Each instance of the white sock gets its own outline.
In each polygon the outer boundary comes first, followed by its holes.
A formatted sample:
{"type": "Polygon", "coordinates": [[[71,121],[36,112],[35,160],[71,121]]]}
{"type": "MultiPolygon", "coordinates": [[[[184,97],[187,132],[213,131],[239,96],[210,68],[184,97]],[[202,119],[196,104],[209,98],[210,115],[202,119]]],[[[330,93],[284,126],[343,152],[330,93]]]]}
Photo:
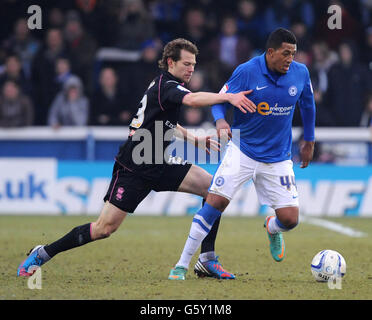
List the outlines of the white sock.
{"type": "Polygon", "coordinates": [[[279,232],[284,232],[289,230],[287,229],[285,229],[279,226],[278,223],[277,217],[274,217],[270,219],[268,223],[268,229],[270,234],[275,234],[279,232]]]}
{"type": "Polygon", "coordinates": [[[39,250],[38,253],[42,259],[43,259],[44,263],[50,260],[51,258],[47,253],[45,249],[43,248],[46,246],[42,246],[39,250]]]}
{"type": "Polygon", "coordinates": [[[207,235],[207,233],[198,223],[192,222],[190,232],[185,244],[184,248],[179,261],[177,262],[176,266],[181,266],[187,269],[189,268],[189,265],[193,256],[201,245],[201,243],[207,235]]]}
{"type": "Polygon", "coordinates": [[[205,252],[200,254],[199,257],[200,261],[203,262],[209,261],[211,260],[215,260],[216,258],[215,252],[213,251],[208,251],[210,252],[205,252]]]}

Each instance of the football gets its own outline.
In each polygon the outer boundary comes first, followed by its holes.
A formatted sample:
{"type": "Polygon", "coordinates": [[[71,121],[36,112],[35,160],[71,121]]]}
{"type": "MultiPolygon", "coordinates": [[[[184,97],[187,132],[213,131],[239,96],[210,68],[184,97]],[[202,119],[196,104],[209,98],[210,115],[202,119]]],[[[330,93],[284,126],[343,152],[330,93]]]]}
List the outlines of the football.
{"type": "Polygon", "coordinates": [[[321,282],[327,282],[331,277],[344,276],[346,272],[346,264],[345,260],[341,254],[336,251],[332,250],[322,250],[315,255],[311,263],[311,271],[316,281],[321,282]]]}

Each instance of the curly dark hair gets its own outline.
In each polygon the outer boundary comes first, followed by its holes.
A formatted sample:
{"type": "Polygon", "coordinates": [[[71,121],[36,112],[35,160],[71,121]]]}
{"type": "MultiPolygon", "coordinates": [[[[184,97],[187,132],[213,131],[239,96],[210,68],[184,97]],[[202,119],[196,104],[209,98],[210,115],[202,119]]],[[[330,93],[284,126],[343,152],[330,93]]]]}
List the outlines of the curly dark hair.
{"type": "Polygon", "coordinates": [[[173,40],[166,44],[163,50],[163,54],[161,59],[158,62],[158,64],[159,68],[167,71],[168,69],[168,61],[167,63],[168,58],[170,58],[174,61],[176,61],[180,60],[181,51],[182,49],[196,55],[198,54],[198,49],[195,44],[185,39],[181,38],[176,38],[178,39],[173,40]]]}

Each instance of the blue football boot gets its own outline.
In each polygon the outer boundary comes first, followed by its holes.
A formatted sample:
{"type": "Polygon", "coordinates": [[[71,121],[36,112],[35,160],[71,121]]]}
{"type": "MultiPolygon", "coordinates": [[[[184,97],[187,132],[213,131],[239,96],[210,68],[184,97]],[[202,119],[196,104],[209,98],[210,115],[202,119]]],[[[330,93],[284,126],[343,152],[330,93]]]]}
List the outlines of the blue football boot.
{"type": "Polygon", "coordinates": [[[218,255],[214,260],[210,260],[205,262],[201,262],[199,258],[194,267],[194,271],[197,276],[200,277],[211,277],[219,279],[235,279],[235,275],[225,270],[224,270],[222,266],[218,260],[218,255]]]}
{"type": "Polygon", "coordinates": [[[280,262],[284,259],[285,255],[285,243],[283,237],[282,232],[280,232],[272,234],[269,232],[268,224],[270,219],[275,218],[274,216],[267,216],[265,220],[264,226],[266,230],[270,244],[270,252],[273,258],[276,262],[280,262]]]}
{"type": "Polygon", "coordinates": [[[30,276],[35,272],[37,268],[44,264],[44,260],[39,256],[38,252],[41,247],[44,247],[41,245],[39,245],[35,247],[28,253],[28,257],[19,265],[17,272],[17,276],[29,277],[30,276]]]}

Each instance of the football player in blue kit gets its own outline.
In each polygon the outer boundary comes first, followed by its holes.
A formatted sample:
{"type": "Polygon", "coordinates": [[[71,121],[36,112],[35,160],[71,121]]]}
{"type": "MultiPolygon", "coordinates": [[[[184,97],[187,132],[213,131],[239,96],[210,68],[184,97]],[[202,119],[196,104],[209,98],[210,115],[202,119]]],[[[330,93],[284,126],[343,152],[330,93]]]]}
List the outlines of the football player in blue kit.
{"type": "MultiPolygon", "coordinates": [[[[234,110],[233,133],[224,118],[228,103],[213,105],[212,111],[216,124],[217,131],[227,133],[231,139],[228,144],[223,157],[214,176],[204,205],[193,218],[190,231],[180,258],[175,267],[171,269],[169,279],[184,280],[192,257],[210,230],[215,220],[219,218],[240,186],[249,180],[253,180],[259,201],[263,205],[267,205],[275,210],[275,215],[267,217],[264,224],[270,243],[270,252],[275,261],[281,262],[285,255],[285,245],[282,233],[291,230],[298,224],[299,208],[299,201],[291,157],[292,135],[292,119],[296,104],[299,106],[303,120],[304,138],[300,148],[301,168],[307,167],[313,156],[315,120],[315,106],[312,87],[308,69],[304,64],[293,61],[297,48],[296,38],[292,32],[283,28],[279,28],[272,32],[267,41],[265,53],[238,66],[220,91],[233,93],[245,90],[254,90],[248,97],[257,107],[256,112],[244,114],[234,110]]],[[[202,265],[198,261],[193,269],[197,274],[203,271],[202,265]]]]}

